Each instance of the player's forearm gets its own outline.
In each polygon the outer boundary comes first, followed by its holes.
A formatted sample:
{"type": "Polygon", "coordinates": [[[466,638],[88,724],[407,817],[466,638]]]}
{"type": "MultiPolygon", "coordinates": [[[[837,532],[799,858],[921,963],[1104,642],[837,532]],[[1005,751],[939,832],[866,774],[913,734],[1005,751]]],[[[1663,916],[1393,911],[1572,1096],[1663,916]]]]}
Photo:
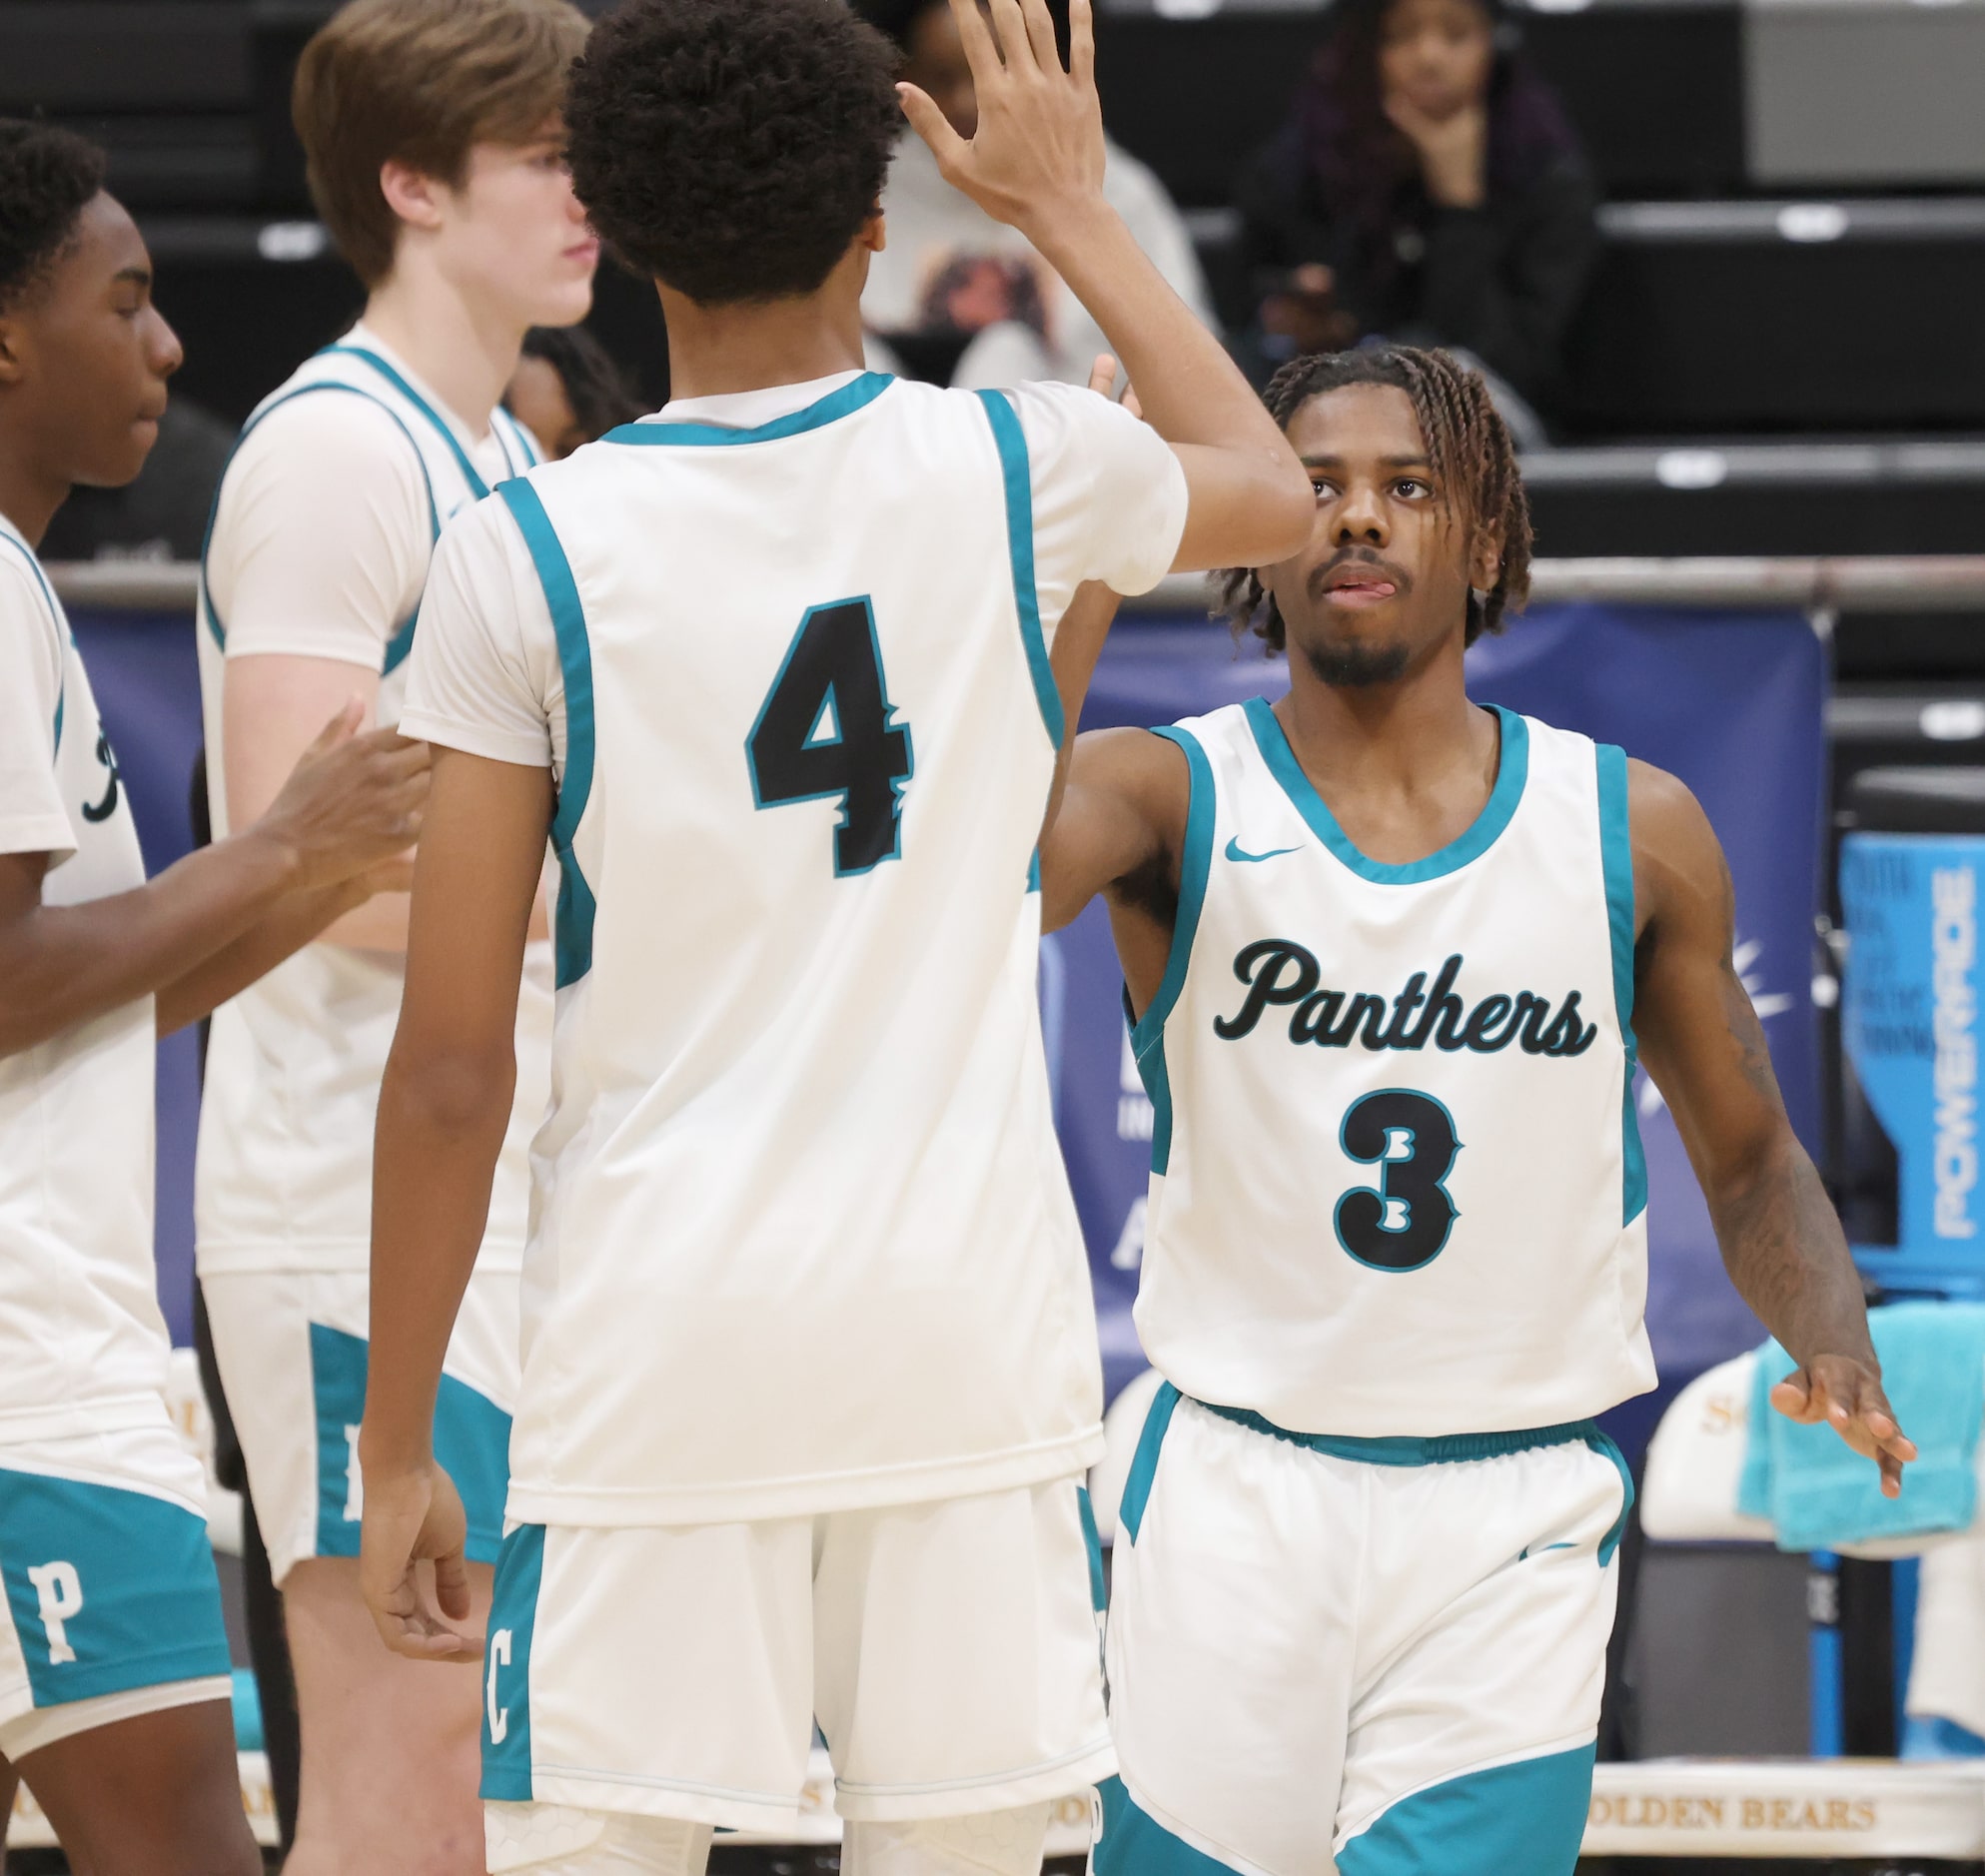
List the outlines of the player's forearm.
{"type": "Polygon", "coordinates": [[[238,938],[156,993],[156,1032],[163,1037],[204,1018],[321,935],[332,922],[365,902],[368,888],[360,877],[336,885],[290,894],[238,938]]]}
{"type": "Polygon", "coordinates": [[[1787,1128],[1745,1163],[1702,1181],[1727,1271],[1744,1300],[1786,1351],[1802,1365],[1819,1355],[1841,1355],[1875,1365],[1862,1289],[1837,1217],[1810,1158],[1787,1128]]]}
{"type": "Polygon", "coordinates": [[[281,901],[294,884],[298,856],[280,842],[253,832],[198,850],[140,888],[73,906],[37,906],[0,936],[0,1055],[12,1055],[178,982],[232,943],[281,901]]]}
{"type": "Polygon", "coordinates": [[[1064,726],[1042,830],[1044,845],[1052,831],[1063,800],[1087,691],[1121,601],[1119,596],[1103,582],[1095,581],[1079,586],[1056,631],[1050,659],[1063,712],[1064,726]]]}
{"type": "Polygon", "coordinates": [[[320,934],[324,942],[404,955],[407,949],[411,901],[410,894],[401,890],[378,894],[340,916],[320,934]]]}
{"type": "Polygon", "coordinates": [[[1267,531],[1274,536],[1278,503],[1294,517],[1281,531],[1303,533],[1315,501],[1307,478],[1275,421],[1220,343],[1199,321],[1144,255],[1119,214],[1099,197],[1081,204],[1057,206],[1027,232],[1102,329],[1138,397],[1146,419],[1169,444],[1215,449],[1259,464],[1267,531]]]}
{"type": "Polygon", "coordinates": [[[492,1185],[510,1110],[515,1075],[513,1050],[489,1058],[427,1053],[409,1046],[404,1023],[382,1085],[375,1142],[369,1379],[361,1441],[362,1464],[369,1469],[399,1472],[425,1464],[432,1456],[432,1423],[444,1358],[487,1224],[492,1185]]]}

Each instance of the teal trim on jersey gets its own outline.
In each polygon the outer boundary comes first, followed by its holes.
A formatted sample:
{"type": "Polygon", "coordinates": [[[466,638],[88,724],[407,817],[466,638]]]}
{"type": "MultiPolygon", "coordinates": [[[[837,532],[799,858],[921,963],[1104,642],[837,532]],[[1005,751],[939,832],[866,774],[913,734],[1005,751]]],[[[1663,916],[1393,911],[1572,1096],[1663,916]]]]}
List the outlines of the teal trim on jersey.
{"type": "Polygon", "coordinates": [[[573,852],[573,843],[590,794],[594,762],[594,723],[592,673],[583,607],[564,550],[537,493],[526,479],[516,478],[501,483],[496,492],[510,510],[538,574],[554,629],[563,678],[567,735],[565,764],[550,834],[562,873],[555,918],[555,983],[560,989],[583,978],[590,969],[596,901],[573,852]]]}
{"type": "MultiPolygon", "coordinates": [[[[17,551],[42,594],[60,638],[65,636],[66,615],[62,610],[35,552],[10,526],[0,522],[0,540],[17,551]]],[[[58,696],[53,720],[52,743],[54,752],[59,753],[64,722],[66,701],[66,663],[58,684],[58,696]]]]}
{"type": "Polygon", "coordinates": [[[545,459],[528,430],[506,410],[499,406],[492,414],[492,426],[512,474],[520,473],[531,468],[541,466],[545,459]],[[516,448],[514,458],[511,448],[512,442],[516,448]]]}
{"type": "Polygon", "coordinates": [[[1037,845],[1030,857],[1027,878],[1027,891],[1031,894],[1042,892],[1042,882],[1040,852],[1037,845]]]}
{"type": "Polygon", "coordinates": [[[622,445],[681,447],[730,447],[773,442],[816,430],[855,413],[869,405],[896,381],[886,374],[867,373],[804,409],[754,428],[735,428],[699,423],[667,423],[641,422],[620,426],[606,433],[602,441],[622,445]]]}
{"type": "Polygon", "coordinates": [[[1647,1201],[1647,1172],[1634,1095],[1637,1044],[1632,1025],[1636,915],[1631,847],[1626,755],[1617,745],[1596,745],[1597,789],[1602,865],[1610,938],[1615,1010],[1626,1057],[1622,1098],[1622,1225],[1629,1224],[1644,1211],[1647,1201]]]}
{"type": "Polygon", "coordinates": [[[1183,1841],[1148,1815],[1129,1794],[1120,1777],[1114,1776],[1100,1781],[1097,1788],[1102,1808],[1102,1830],[1091,1853],[1092,1876],[1236,1876],[1232,1868],[1183,1841]]]}
{"type": "MultiPolygon", "coordinates": [[[[225,626],[211,596],[208,580],[208,560],[227,472],[248,436],[278,409],[302,397],[319,393],[339,392],[363,398],[385,413],[400,430],[413,450],[421,470],[429,505],[432,540],[439,541],[442,523],[433,483],[421,448],[399,413],[382,399],[360,387],[340,382],[326,382],[303,386],[279,396],[255,413],[237,436],[214,488],[200,552],[199,607],[216,646],[225,649],[225,626]]],[[[397,625],[384,656],[382,675],[390,673],[408,654],[418,613],[417,609],[397,625]]]]}
{"type": "Polygon", "coordinates": [[[1601,1568],[1609,1564],[1623,1537],[1636,1494],[1630,1468],[1613,1439],[1594,1423],[1586,1439],[1588,1445],[1611,1462],[1619,1474],[1623,1493],[1621,1508],[1614,1522],[1602,1539],[1598,1549],[1597,1559],[1601,1568]]]}
{"type": "MultiPolygon", "coordinates": [[[[477,501],[486,498],[491,489],[446,419],[412,385],[402,374],[385,360],[365,348],[341,343],[321,349],[317,357],[350,357],[360,360],[376,372],[416,409],[449,449],[477,501]]],[[[507,465],[508,451],[502,451],[507,465]]]]}
{"type": "MultiPolygon", "coordinates": [[[[357,1488],[356,1440],[363,1413],[369,1364],[367,1340],[314,1322],[309,1327],[318,1467],[317,1555],[356,1557],[360,1552],[362,1494],[357,1488]]],[[[467,1557],[476,1562],[496,1562],[502,1542],[503,1509],[507,1493],[510,1416],[469,1384],[444,1373],[439,1385],[433,1430],[434,1455],[458,1487],[468,1519],[467,1557]]]]}
{"type": "Polygon", "coordinates": [[[498,1557],[485,1642],[481,1796],[486,1801],[532,1802],[530,1699],[529,1674],[534,1627],[541,1587],[546,1527],[527,1524],[515,1527],[504,1537],[498,1557]]]}
{"type": "Polygon", "coordinates": [[[1155,1395],[1146,1418],[1126,1481],[1119,1509],[1118,1526],[1135,1543],[1137,1539],[1153,1483],[1162,1445],[1174,1412],[1182,1397],[1169,1381],[1163,1383],[1155,1395]]]}
{"type": "Polygon", "coordinates": [[[1472,1461],[1573,1442],[1610,1447],[1610,1442],[1591,1419],[1539,1428],[1431,1436],[1360,1436],[1305,1433],[1283,1427],[1252,1410],[1202,1401],[1197,1403],[1212,1413],[1258,1432],[1337,1458],[1387,1466],[1418,1466],[1472,1461]]]}
{"type": "Polygon", "coordinates": [[[1031,469],[1023,426],[1005,394],[988,390],[977,393],[989,420],[1002,469],[1012,580],[1023,641],[1038,705],[1052,746],[1059,751],[1065,732],[1065,715],[1045,640],[1038,604],[1031,491],[1031,469]]]}
{"type": "Polygon", "coordinates": [[[1153,1107],[1152,1172],[1161,1175],[1167,1171],[1173,1127],[1173,1112],[1168,1069],[1163,1048],[1164,1027],[1183,990],[1210,873],[1215,819],[1215,787],[1210,763],[1199,740],[1187,729],[1167,725],[1152,732],[1177,744],[1188,759],[1189,803],[1182,861],[1180,891],[1166,969],[1156,996],[1131,1029],[1132,1052],[1153,1107]]]}
{"type": "Polygon", "coordinates": [[[36,1709],[183,1680],[229,1676],[231,1667],[218,1581],[204,1518],[161,1497],[99,1483],[0,1469],[0,1579],[36,1709]]]}
{"type": "Polygon", "coordinates": [[[1084,1540],[1093,1610],[1100,1615],[1107,1610],[1107,1588],[1103,1564],[1101,1541],[1090,1492],[1085,1485],[1077,1485],[1078,1512],[1084,1540]]]}
{"type": "Polygon", "coordinates": [[[1265,698],[1251,698],[1244,704],[1258,748],[1271,772],[1324,845],[1355,874],[1379,884],[1414,885],[1445,877],[1482,857],[1506,828],[1521,799],[1528,774],[1528,730],[1521,715],[1498,706],[1490,706],[1500,723],[1500,756],[1496,780],[1477,821],[1453,842],[1425,859],[1395,865],[1370,859],[1350,840],[1297,760],[1279,721],[1265,698]]]}
{"type": "Polygon", "coordinates": [[[1339,1876],[1573,1876],[1590,1806],[1596,1746],[1585,1746],[1461,1775],[1399,1800],[1337,1852],[1339,1876]]]}

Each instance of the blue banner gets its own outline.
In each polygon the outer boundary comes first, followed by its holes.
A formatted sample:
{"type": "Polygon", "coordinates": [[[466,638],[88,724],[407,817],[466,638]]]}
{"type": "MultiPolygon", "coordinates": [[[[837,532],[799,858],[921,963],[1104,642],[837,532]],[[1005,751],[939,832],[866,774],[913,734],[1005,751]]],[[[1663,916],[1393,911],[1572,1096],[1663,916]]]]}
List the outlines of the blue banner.
{"type": "MultiPolygon", "coordinates": [[[[1540,608],[1471,654],[1474,693],[1598,737],[1679,775],[1700,798],[1727,851],[1737,891],[1738,966],[1763,1018],[1795,1128],[1818,1145],[1818,1056],[1810,992],[1811,934],[1821,838],[1825,656],[1800,615],[1712,615],[1586,605],[1540,608]]],[[[1141,1250],[1151,1111],[1126,1050],[1116,959],[1100,904],[1045,945],[1043,987],[1063,1143],[1090,1252],[1111,1393],[1144,1365],[1130,1320],[1141,1250]]],[[[188,785],[202,730],[191,620],[80,612],[73,620],[128,785],[149,869],[156,873],[189,850],[188,785]]],[[[1644,1084],[1640,1104],[1650,1172],[1650,1329],[1665,1378],[1685,1377],[1762,1339],[1722,1274],[1708,1220],[1671,1120],[1644,1084]]],[[[1127,621],[1112,635],[1084,715],[1085,727],[1160,723],[1287,687],[1286,669],[1212,625],[1127,621]]],[[[177,1341],[189,1338],[192,1258],[192,1173],[198,1109],[198,1052],[191,1031],[162,1046],[159,1069],[158,1251],[160,1296],[177,1341]]]]}
{"type": "MultiPolygon", "coordinates": [[[[190,784],[203,733],[193,620],[185,614],[94,613],[78,607],[70,618],[132,806],[148,872],[155,876],[191,850],[190,784]]],[[[159,1052],[156,1244],[160,1301],[176,1344],[191,1342],[193,1255],[193,1175],[200,1086],[198,1031],[190,1028],[163,1042],[159,1052]]]]}
{"type": "MultiPolygon", "coordinates": [[[[1583,604],[1539,608],[1471,653],[1472,694],[1594,736],[1679,776],[1697,795],[1722,841],[1736,886],[1737,967],[1763,1020],[1794,1126],[1811,1149],[1819,1147],[1819,1064],[1810,970],[1823,828],[1825,654],[1803,615],[1677,612],[1583,604]]],[[[1130,1317],[1141,1259],[1151,1113],[1125,1042],[1119,969],[1100,902],[1047,944],[1046,995],[1061,1134],[1092,1263],[1110,1394],[1145,1366],[1130,1317]]],[[[1665,1383],[1686,1378],[1759,1342],[1763,1334],[1724,1276],[1710,1223],[1671,1117],[1644,1076],[1637,1092],[1650,1177],[1648,1326],[1665,1383]]],[[[1084,709],[1084,728],[1165,723],[1253,695],[1279,696],[1288,686],[1287,668],[1252,641],[1238,653],[1220,626],[1126,622],[1114,634],[1084,709]]]]}

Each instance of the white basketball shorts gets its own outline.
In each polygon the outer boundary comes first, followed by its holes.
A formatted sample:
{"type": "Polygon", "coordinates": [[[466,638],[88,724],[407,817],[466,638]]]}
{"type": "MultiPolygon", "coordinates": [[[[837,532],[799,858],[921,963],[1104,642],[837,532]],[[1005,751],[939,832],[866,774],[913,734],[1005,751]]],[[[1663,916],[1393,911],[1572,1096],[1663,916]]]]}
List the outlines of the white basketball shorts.
{"type": "Polygon", "coordinates": [[[80,1731],[152,1711],[231,1696],[230,1659],[216,1572],[207,1532],[205,1471],[172,1424],[161,1401],[157,1424],[0,1445],[0,1756],[13,1761],[80,1731]]]}
{"type": "Polygon", "coordinates": [[[1015,1809],[1083,1790],[1115,1768],[1104,1709],[1097,1615],[1102,1576],[1085,1494],[1073,1478],[910,1506],[703,1526],[587,1528],[520,1524],[504,1537],[487,1638],[483,1794],[487,1800],[647,1815],[736,1828],[786,1828],[796,1819],[816,1717],[836,1771],[836,1809],[848,1820],[905,1821],[1015,1809]]]}
{"type": "Polygon", "coordinates": [[[1105,1788],[1097,1876],[1571,1876],[1585,1821],[1616,1575],[1613,1559],[1631,1488],[1617,1449],[1589,1422],[1537,1431],[1419,1439],[1334,1439],[1281,1432],[1259,1417],[1186,1400],[1167,1384],[1155,1399],[1125,1492],[1115,1550],[1107,1642],[1112,1721],[1123,1781],[1105,1788]]]}
{"type": "MultiPolygon", "coordinates": [[[[314,1556],[358,1556],[364,1503],[357,1448],[368,1373],[369,1278],[363,1271],[229,1272],[205,1276],[202,1285],[224,1389],[247,1463],[257,1516],[279,1586],[297,1561],[314,1556]]],[[[446,1358],[433,1433],[436,1455],[460,1490],[469,1517],[469,1560],[494,1564],[502,1541],[510,1419],[518,1389],[518,1275],[513,1271],[477,1271],[470,1281],[446,1358]]]]}

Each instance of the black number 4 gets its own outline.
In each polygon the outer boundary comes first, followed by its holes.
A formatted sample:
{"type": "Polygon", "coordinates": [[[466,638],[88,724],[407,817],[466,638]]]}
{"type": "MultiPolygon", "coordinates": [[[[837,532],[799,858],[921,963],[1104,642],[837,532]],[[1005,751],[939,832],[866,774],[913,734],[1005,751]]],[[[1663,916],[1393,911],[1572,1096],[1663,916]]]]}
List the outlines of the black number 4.
{"type": "Polygon", "coordinates": [[[865,596],[813,607],[804,616],[745,746],[758,808],[839,796],[842,815],[835,834],[835,871],[838,876],[858,875],[899,856],[902,789],[914,770],[909,725],[897,722],[887,696],[872,610],[865,596]]]}

